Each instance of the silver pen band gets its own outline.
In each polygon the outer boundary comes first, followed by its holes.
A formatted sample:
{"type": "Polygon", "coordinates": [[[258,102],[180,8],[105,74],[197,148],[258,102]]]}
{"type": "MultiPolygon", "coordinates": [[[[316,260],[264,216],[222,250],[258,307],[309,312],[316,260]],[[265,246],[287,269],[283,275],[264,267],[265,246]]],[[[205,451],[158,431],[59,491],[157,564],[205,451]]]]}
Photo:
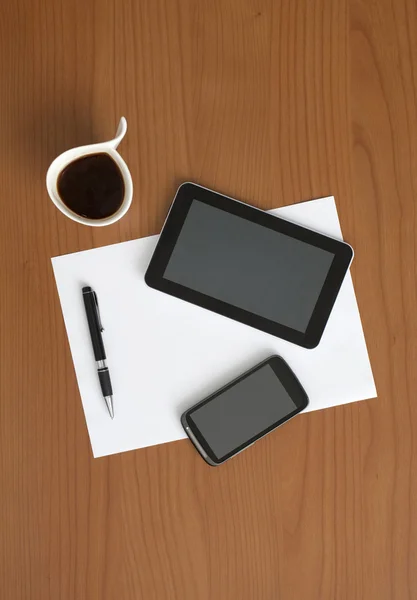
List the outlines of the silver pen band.
{"type": "Polygon", "coordinates": [[[107,364],[105,359],[101,360],[96,361],[97,369],[102,369],[107,368],[107,364]]]}

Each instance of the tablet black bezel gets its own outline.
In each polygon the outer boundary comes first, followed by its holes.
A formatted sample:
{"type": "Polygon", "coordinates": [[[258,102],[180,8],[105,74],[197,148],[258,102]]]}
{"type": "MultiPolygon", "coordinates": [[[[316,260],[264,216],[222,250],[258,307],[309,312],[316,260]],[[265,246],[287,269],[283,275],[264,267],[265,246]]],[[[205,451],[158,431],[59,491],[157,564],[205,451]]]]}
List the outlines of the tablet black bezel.
{"type": "Polygon", "coordinates": [[[145,276],[145,280],[148,286],[202,307],[303,347],[312,349],[318,345],[344,278],[353,257],[353,249],[346,243],[295,224],[244,203],[192,183],[184,183],[179,188],[167,218],[145,276]],[[330,252],[335,255],[305,333],[301,332],[204,294],[190,289],[180,284],[164,279],[164,274],[193,200],[202,202],[268,228],[330,252]]]}

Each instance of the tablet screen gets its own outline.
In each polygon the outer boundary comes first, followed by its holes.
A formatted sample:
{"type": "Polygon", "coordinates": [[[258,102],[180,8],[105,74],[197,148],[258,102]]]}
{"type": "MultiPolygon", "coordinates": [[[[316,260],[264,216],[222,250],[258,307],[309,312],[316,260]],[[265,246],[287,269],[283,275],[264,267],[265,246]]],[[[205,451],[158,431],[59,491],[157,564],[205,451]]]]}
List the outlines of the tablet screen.
{"type": "Polygon", "coordinates": [[[303,333],[307,328],[335,255],[327,250],[312,245],[200,201],[193,199],[163,275],[163,279],[183,286],[303,333]]]}

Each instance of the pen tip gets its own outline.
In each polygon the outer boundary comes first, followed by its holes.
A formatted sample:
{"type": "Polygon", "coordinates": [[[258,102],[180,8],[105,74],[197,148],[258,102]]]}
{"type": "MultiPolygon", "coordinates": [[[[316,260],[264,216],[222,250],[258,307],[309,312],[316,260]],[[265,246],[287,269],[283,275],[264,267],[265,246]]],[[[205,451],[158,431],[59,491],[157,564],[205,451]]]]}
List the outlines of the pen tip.
{"type": "Polygon", "coordinates": [[[114,419],[114,415],[113,400],[112,396],[106,396],[105,399],[107,406],[111,419],[114,419]]]}

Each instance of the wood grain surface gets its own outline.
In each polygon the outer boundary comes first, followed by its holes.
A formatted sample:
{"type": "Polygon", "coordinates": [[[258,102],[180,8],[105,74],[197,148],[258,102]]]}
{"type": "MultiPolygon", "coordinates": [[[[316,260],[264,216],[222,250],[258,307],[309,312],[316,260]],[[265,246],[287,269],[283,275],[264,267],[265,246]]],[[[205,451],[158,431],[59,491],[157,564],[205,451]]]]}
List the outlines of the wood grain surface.
{"type": "Polygon", "coordinates": [[[409,600],[417,599],[417,347],[416,292],[417,96],[417,6],[414,0],[182,0],[4,0],[0,12],[0,345],[0,597],[5,600],[409,600]],[[178,183],[191,179],[266,209],[334,193],[345,237],[356,250],[353,276],[378,392],[378,399],[301,416],[219,469],[208,468],[186,440],[102,459],[93,460],[49,257],[159,232],[178,183]],[[45,191],[45,173],[52,158],[69,147],[110,138],[121,115],[128,117],[129,132],[120,149],[134,176],[134,203],[121,222],[101,230],[74,224],[55,209],[45,191]]]}

